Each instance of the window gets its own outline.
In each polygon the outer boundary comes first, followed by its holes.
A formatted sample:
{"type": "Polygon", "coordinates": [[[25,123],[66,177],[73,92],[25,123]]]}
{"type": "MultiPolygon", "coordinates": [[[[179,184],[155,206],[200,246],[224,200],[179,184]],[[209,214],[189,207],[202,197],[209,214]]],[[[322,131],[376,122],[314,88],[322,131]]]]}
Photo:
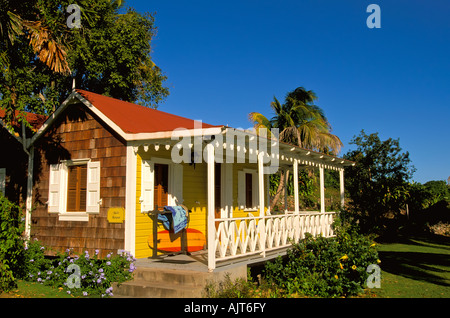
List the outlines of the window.
{"type": "Polygon", "coordinates": [[[6,183],[6,169],[4,168],[0,168],[0,193],[4,195],[5,195],[6,183]]]}
{"type": "Polygon", "coordinates": [[[59,220],[76,221],[88,221],[89,218],[88,213],[99,213],[101,201],[100,198],[100,162],[93,162],[87,159],[82,160],[70,160],[55,164],[50,165],[48,211],[51,213],[59,213],[59,220]]]}
{"type": "Polygon", "coordinates": [[[183,165],[179,164],[174,164],[171,159],[155,158],[150,159],[143,159],[141,166],[141,197],[140,195],[141,212],[143,213],[154,210],[155,205],[157,205],[159,210],[168,205],[171,206],[178,205],[183,203],[183,165]]]}
{"type": "Polygon", "coordinates": [[[241,210],[250,210],[254,211],[258,209],[259,196],[258,175],[256,170],[249,169],[245,169],[242,171],[238,171],[238,205],[241,210]]]}
{"type": "Polygon", "coordinates": [[[78,165],[74,166],[68,166],[67,205],[67,212],[86,212],[87,185],[87,165],[78,165]]]}

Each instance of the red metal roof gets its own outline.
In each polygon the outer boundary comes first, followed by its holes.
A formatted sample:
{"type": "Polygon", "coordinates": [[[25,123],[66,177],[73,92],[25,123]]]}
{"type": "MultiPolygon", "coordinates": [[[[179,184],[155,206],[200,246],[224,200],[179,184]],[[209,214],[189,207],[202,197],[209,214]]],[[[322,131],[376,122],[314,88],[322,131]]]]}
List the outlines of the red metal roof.
{"type": "MultiPolygon", "coordinates": [[[[33,130],[37,131],[44,123],[46,121],[47,117],[48,116],[35,114],[34,113],[26,112],[15,111],[11,124],[14,128],[19,128],[20,126],[17,120],[17,119],[21,117],[25,117],[27,122],[32,126],[33,130]]],[[[0,109],[0,119],[4,119],[6,115],[6,111],[4,109],[0,109]]]]}
{"type": "MultiPolygon", "coordinates": [[[[138,105],[113,98],[82,90],[75,90],[80,94],[112,121],[121,128],[124,132],[133,134],[138,133],[149,133],[167,131],[172,131],[177,128],[193,129],[198,127],[194,127],[194,120],[138,105]]],[[[221,126],[213,125],[202,123],[202,128],[223,127],[221,126]]]]}

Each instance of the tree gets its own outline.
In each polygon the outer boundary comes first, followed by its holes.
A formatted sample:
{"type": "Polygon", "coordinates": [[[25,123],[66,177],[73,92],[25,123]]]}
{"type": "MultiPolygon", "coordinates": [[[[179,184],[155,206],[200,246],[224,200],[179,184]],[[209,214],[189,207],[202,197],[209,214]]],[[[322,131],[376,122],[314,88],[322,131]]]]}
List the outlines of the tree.
{"type": "Polygon", "coordinates": [[[356,149],[348,152],[344,157],[349,160],[355,161],[356,165],[346,170],[346,182],[345,186],[348,192],[350,212],[359,223],[362,230],[379,232],[380,233],[388,227],[390,220],[398,219],[400,210],[405,209],[409,194],[409,186],[408,181],[412,176],[415,169],[411,164],[408,152],[402,152],[399,141],[391,138],[381,142],[377,132],[369,135],[362,130],[359,136],[355,136],[350,143],[356,145],[356,149]]]}
{"type": "MultiPolygon", "coordinates": [[[[286,95],[285,100],[282,105],[275,96],[270,108],[274,110],[275,114],[270,120],[259,112],[253,112],[249,114],[249,119],[253,124],[254,128],[258,131],[259,128],[265,128],[269,131],[273,128],[278,128],[280,141],[313,150],[329,153],[338,153],[342,147],[342,143],[339,138],[331,133],[331,126],[326,118],[322,109],[313,103],[317,98],[314,92],[306,89],[302,87],[298,87],[286,95]]],[[[277,191],[271,203],[271,210],[275,206],[284,187],[285,180],[284,173],[280,171],[280,180],[277,191]]]]}
{"type": "Polygon", "coordinates": [[[11,122],[17,111],[29,111],[41,114],[49,114],[72,92],[72,79],[75,78],[76,87],[154,108],[169,95],[169,91],[163,84],[166,78],[161,71],[151,60],[151,41],[156,32],[153,15],[147,13],[141,14],[130,8],[122,8],[121,1],[109,0],[81,0],[76,2],[81,8],[81,28],[70,28],[65,24],[68,17],[66,9],[74,1],[68,0],[28,0],[15,5],[13,1],[0,0],[1,17],[0,30],[0,108],[5,109],[8,115],[6,121],[11,122]]]}

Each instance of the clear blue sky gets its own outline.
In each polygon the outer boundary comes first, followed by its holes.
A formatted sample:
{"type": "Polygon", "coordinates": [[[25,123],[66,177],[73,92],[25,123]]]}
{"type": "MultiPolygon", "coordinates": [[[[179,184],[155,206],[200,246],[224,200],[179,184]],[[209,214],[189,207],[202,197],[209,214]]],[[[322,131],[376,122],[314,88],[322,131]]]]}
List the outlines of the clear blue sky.
{"type": "Polygon", "coordinates": [[[340,155],[351,149],[349,141],[363,129],[367,134],[379,132],[381,139],[400,138],[400,144],[404,151],[409,151],[413,164],[417,169],[413,179],[423,183],[430,180],[446,180],[450,175],[450,127],[450,0],[421,1],[415,0],[348,0],[344,1],[322,0],[243,0],[239,1],[129,0],[125,3],[141,12],[155,12],[158,33],[153,42],[153,60],[167,76],[171,94],[161,106],[162,110],[213,124],[224,124],[237,128],[248,128],[252,125],[247,119],[249,112],[256,111],[271,117],[270,103],[274,96],[282,100],[287,92],[301,86],[314,91],[319,97],[317,103],[325,112],[333,128],[333,133],[339,136],[345,145],[340,155]],[[373,2],[381,7],[381,29],[369,29],[366,24],[367,6],[373,2]]]}

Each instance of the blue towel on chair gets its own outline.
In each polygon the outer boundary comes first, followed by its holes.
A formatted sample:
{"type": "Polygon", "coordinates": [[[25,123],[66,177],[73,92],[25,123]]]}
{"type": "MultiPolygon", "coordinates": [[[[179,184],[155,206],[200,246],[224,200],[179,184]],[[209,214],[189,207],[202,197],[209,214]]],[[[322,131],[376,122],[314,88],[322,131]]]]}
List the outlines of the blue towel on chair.
{"type": "Polygon", "coordinates": [[[161,221],[163,223],[163,227],[167,230],[169,231],[171,230],[172,216],[173,215],[167,214],[158,214],[157,217],[158,221],[161,221]]]}
{"type": "Polygon", "coordinates": [[[180,206],[165,206],[164,209],[171,212],[173,214],[171,215],[158,214],[158,220],[162,221],[164,226],[167,230],[171,230],[173,226],[173,229],[175,234],[186,228],[187,224],[187,220],[186,211],[180,206]],[[172,222],[172,227],[171,225],[172,222]]]}
{"type": "Polygon", "coordinates": [[[186,212],[183,207],[179,206],[166,206],[163,208],[172,212],[173,226],[174,233],[177,233],[186,228],[187,224],[187,219],[186,212]]]}

